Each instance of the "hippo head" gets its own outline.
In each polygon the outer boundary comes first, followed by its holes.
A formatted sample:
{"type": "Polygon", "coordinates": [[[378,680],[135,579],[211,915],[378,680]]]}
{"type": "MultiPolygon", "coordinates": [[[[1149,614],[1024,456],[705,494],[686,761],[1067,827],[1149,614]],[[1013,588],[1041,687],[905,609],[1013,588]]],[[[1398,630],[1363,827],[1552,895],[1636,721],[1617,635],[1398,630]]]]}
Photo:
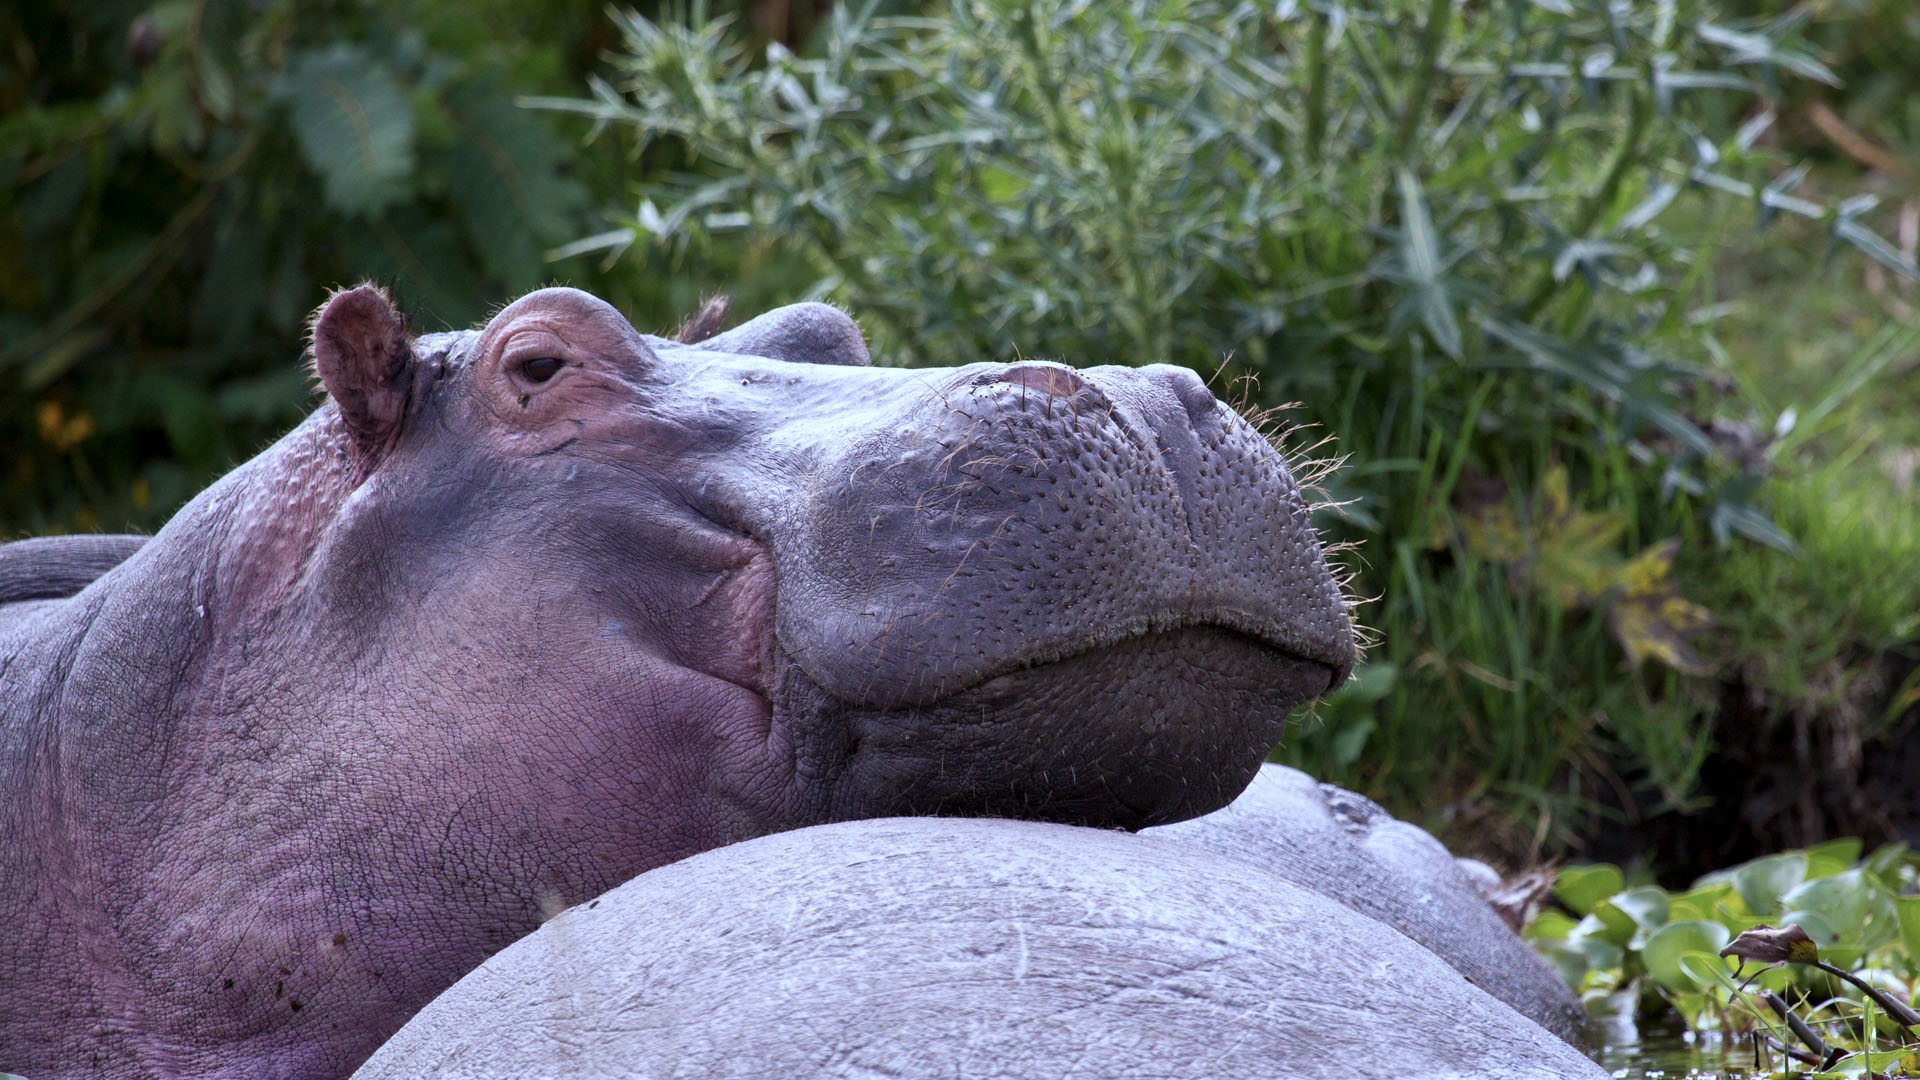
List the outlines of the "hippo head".
{"type": "Polygon", "coordinates": [[[65,654],[62,689],[61,821],[42,830],[64,861],[93,894],[86,926],[49,913],[46,935],[83,935],[142,974],[110,984],[167,988],[126,1030],[171,1047],[269,1040],[283,1053],[324,1044],[301,1076],[349,1067],[426,1000],[558,907],[583,901],[644,870],[747,837],[828,821],[902,814],[999,815],[1136,829],[1217,809],[1244,788],[1282,732],[1289,709],[1343,681],[1354,659],[1349,617],[1282,456],[1187,370],[996,362],[922,371],[873,367],[851,319],[819,303],[786,307],[695,344],[642,335],[604,301],[568,288],[528,294],[478,330],[413,337],[383,291],[365,286],[334,294],[313,322],[312,358],[330,400],[290,434],[195,499],[137,555],[70,602],[85,647],[65,654]]]}
{"type": "Polygon", "coordinates": [[[1289,709],[1344,680],[1354,658],[1349,618],[1282,456],[1187,370],[1013,363],[918,371],[873,367],[853,321],[825,304],[794,305],[693,345],[640,335],[607,303],[575,289],[542,289],[504,308],[483,330],[409,338],[384,293],[365,287],[336,295],[315,319],[313,354],[354,465],[354,482],[305,567],[312,598],[355,645],[369,731],[417,716],[419,751],[454,768],[470,762],[486,802],[607,848],[590,888],[714,844],[808,822],[892,814],[1002,815],[1136,828],[1214,810],[1242,790],[1282,732],[1289,709]]]}

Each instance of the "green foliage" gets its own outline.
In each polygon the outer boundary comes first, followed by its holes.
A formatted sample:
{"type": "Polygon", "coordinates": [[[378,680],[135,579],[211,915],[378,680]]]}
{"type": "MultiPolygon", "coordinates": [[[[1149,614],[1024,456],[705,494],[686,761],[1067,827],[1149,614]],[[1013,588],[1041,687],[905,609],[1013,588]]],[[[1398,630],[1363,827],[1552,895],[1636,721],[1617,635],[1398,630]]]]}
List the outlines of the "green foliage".
{"type": "Polygon", "coordinates": [[[370,277],[393,284],[423,330],[470,323],[503,297],[545,281],[544,250],[581,230],[588,201],[555,118],[515,108],[516,93],[564,85],[569,73],[556,36],[541,45],[474,30],[468,22],[580,24],[584,1],[565,7],[499,0],[454,15],[431,1],[302,5],[290,1],[164,0],[156,4],[55,2],[0,13],[0,36],[18,43],[0,77],[0,441],[9,447],[0,476],[12,496],[0,511],[0,533],[155,525],[206,481],[291,424],[311,402],[296,356],[306,315],[333,285],[370,277]]]}
{"type": "Polygon", "coordinates": [[[1790,1045],[1808,1054],[1803,1028],[1828,1050],[1835,1076],[1920,1067],[1920,1032],[1905,1029],[1885,1006],[1912,1008],[1920,988],[1920,896],[1920,860],[1903,845],[1884,846],[1863,858],[1859,840],[1842,839],[1808,849],[1777,854],[1704,876],[1682,893],[1648,886],[1621,889],[1622,874],[1611,865],[1569,867],[1561,873],[1554,894],[1573,916],[1553,910],[1538,916],[1525,933],[1588,1000],[1612,996],[1630,1002],[1631,1018],[1645,1022],[1673,1011],[1696,1032],[1716,1032],[1728,1048],[1747,1046],[1736,1038],[1758,1031],[1778,1047],[1790,1045]],[[1746,943],[1785,935],[1746,932],[1773,926],[1799,926],[1812,940],[1773,953],[1746,943]],[[1763,1005],[1766,993],[1775,994],[1802,1027],[1763,1005]],[[1884,996],[1877,1001],[1858,985],[1863,982],[1884,996]]]}
{"type": "Polygon", "coordinates": [[[1752,18],[1773,20],[1775,25],[1797,34],[1824,59],[1839,80],[1840,94],[1823,85],[1796,86],[1787,96],[1790,109],[1802,119],[1786,133],[1796,151],[1846,158],[1889,172],[1910,195],[1920,171],[1920,9],[1907,0],[1804,0],[1782,12],[1780,4],[1758,0],[1735,0],[1731,6],[1752,18]],[[1814,119],[1816,102],[1830,108],[1848,131],[1838,130],[1830,121],[1814,119]]]}
{"type": "Polygon", "coordinates": [[[1297,765],[1408,807],[1488,794],[1580,805],[1621,772],[1659,806],[1684,807],[1710,739],[1710,694],[1642,657],[1696,674],[1709,668],[1683,640],[1705,623],[1665,573],[1735,539],[1795,548],[1765,512],[1760,463],[1724,452],[1708,421],[1747,410],[1698,378],[1712,341],[1696,312],[1724,237],[1686,226],[1739,206],[1761,221],[1799,216],[1906,277],[1915,268],[1876,234],[1866,201],[1822,206],[1775,180],[1759,141],[1772,114],[1755,107],[1796,78],[1830,79],[1793,24],[1734,24],[1700,0],[1608,8],[1544,3],[1154,4],[966,0],[933,17],[882,17],[871,4],[839,8],[806,55],[745,49],[724,21],[665,24],[625,17],[617,78],[595,83],[590,98],[541,101],[674,151],[685,167],[643,184],[622,227],[578,242],[571,252],[680,252],[735,233],[799,260],[863,319],[887,361],[952,363],[1045,354],[1078,363],[1168,361],[1257,377],[1261,402],[1308,402],[1290,415],[1334,431],[1353,464],[1330,485],[1323,527],[1339,538],[1365,540],[1358,587],[1383,641],[1359,676],[1285,752],[1297,765]],[[1563,509],[1610,523],[1574,561],[1614,575],[1542,579],[1544,529],[1533,493],[1555,467],[1568,475],[1563,509]],[[1470,539],[1472,512],[1503,504],[1524,551],[1487,551],[1470,539]]]}

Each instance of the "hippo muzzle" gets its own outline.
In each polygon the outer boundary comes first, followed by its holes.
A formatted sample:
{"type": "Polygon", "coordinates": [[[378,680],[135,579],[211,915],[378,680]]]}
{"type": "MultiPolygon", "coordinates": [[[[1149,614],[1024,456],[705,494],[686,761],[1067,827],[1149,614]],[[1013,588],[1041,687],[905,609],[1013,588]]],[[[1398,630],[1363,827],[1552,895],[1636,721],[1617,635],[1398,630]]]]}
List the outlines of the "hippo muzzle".
{"type": "Polygon", "coordinates": [[[699,490],[770,550],[777,590],[772,679],[776,722],[790,730],[834,811],[1026,816],[1135,828],[1204,813],[1233,798],[1282,735],[1288,710],[1344,681],[1355,657],[1349,617],[1283,456],[1188,370],[1164,365],[1083,369],[1029,362],[914,371],[850,365],[803,366],[716,355],[717,342],[701,348],[709,403],[761,389],[757,404],[732,415],[777,484],[713,477],[699,490]]]}

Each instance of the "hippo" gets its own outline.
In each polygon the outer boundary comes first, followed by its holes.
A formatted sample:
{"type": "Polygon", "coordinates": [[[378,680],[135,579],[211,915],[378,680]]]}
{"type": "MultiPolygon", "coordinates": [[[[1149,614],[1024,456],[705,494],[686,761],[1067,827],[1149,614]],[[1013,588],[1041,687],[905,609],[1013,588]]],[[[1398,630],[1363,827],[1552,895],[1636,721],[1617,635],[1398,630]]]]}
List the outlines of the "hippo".
{"type": "Polygon", "coordinates": [[[1297,705],[1343,682],[1355,661],[1351,618],[1283,456],[1188,370],[1166,366],[1076,368],[1034,360],[915,371],[874,366],[854,321],[826,304],[783,307],[723,333],[652,337],[593,295],[558,287],[520,297],[479,329],[416,335],[384,290],[368,284],[334,293],[313,318],[309,355],[326,400],[293,431],[195,497],[151,538],[48,538],[0,548],[0,1070],[31,1076],[344,1078],[430,999],[546,920],[644,873],[719,847],[809,826],[906,815],[1021,818],[1083,828],[1138,830],[1217,810],[1247,786],[1297,705]]]}
{"type": "MultiPolygon", "coordinates": [[[[916,1080],[1197,1080],[1283,1076],[1297,1080],[1602,1080],[1605,1070],[1474,984],[1409,937],[1312,888],[1164,829],[1124,832],[1011,820],[899,818],[822,825],[744,842],[656,869],[563,914],[487,961],[428,1006],[371,1058],[353,1080],[777,1078],[904,1077],[916,1080]]],[[[1235,816],[1239,826],[1257,816],[1257,805],[1235,816]]]]}
{"type": "Polygon", "coordinates": [[[1298,770],[1272,763],[1263,767],[1249,787],[1227,807],[1196,819],[1147,829],[1143,834],[1198,846],[1247,863],[1294,884],[1333,899],[1415,941],[1457,971],[1465,979],[1570,1044],[1589,1042],[1587,1011],[1552,964],[1519,937],[1488,897],[1489,885],[1497,889],[1502,880],[1484,862],[1454,858],[1436,838],[1417,826],[1397,819],[1367,797],[1317,780],[1298,770]]]}

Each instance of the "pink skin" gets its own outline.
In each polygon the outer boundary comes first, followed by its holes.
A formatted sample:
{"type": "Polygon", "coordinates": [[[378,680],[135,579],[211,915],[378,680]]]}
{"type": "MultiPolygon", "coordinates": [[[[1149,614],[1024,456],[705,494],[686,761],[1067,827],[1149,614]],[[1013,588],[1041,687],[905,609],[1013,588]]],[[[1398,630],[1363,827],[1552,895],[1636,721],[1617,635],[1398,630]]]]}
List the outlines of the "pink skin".
{"type": "MultiPolygon", "coordinates": [[[[878,502],[854,528],[819,494],[855,463],[835,457],[862,432],[892,432],[963,389],[1004,385],[1070,397],[1097,383],[1122,404],[1161,385],[1127,372],[1097,379],[1036,366],[984,383],[972,374],[827,367],[865,360],[828,340],[814,364],[678,350],[640,337],[611,307],[571,289],[533,293],[500,312],[482,332],[410,340],[383,294],[365,286],[336,296],[316,319],[314,355],[332,401],[278,443],[204,492],[135,555],[73,598],[0,606],[0,918],[24,947],[0,954],[0,1068],[33,1076],[343,1077],[434,994],[551,915],[654,866],[752,836],[834,819],[933,809],[1134,825],[1198,813],[1226,802],[1257,766],[1290,705],[1342,677],[1352,660],[1344,613],[1315,549],[1286,548],[1316,592],[1308,611],[1298,584],[1230,609],[1193,611],[1194,586],[1169,583],[1186,608],[1168,614],[1130,586],[1083,631],[1051,625],[1025,656],[1073,658],[1045,712],[994,719],[968,700],[1049,678],[1027,658],[981,666],[982,631],[954,621],[969,578],[941,553],[965,535],[873,553],[888,569],[866,593],[859,568],[813,572],[816,549],[841,557],[895,509],[878,502]],[[1193,693],[1137,694],[1098,664],[1106,644],[1153,630],[1183,642],[1175,623],[1205,638],[1200,669],[1281,673],[1259,723],[1213,732],[1215,702],[1132,729],[1125,701],[1183,701],[1193,693]],[[948,655],[966,723],[949,737],[940,703],[894,707],[923,690],[845,678],[901,666],[901,648],[921,649],[935,685],[948,655]],[[812,642],[814,628],[857,641],[863,619],[888,621],[881,668],[812,642]],[[1077,718],[1057,703],[1085,698],[1098,715],[1077,718]],[[940,607],[912,616],[929,580],[940,607]],[[1167,785],[1201,764],[1204,783],[1167,785]]],[[[967,600],[1001,634],[998,593],[967,600]]]]}

